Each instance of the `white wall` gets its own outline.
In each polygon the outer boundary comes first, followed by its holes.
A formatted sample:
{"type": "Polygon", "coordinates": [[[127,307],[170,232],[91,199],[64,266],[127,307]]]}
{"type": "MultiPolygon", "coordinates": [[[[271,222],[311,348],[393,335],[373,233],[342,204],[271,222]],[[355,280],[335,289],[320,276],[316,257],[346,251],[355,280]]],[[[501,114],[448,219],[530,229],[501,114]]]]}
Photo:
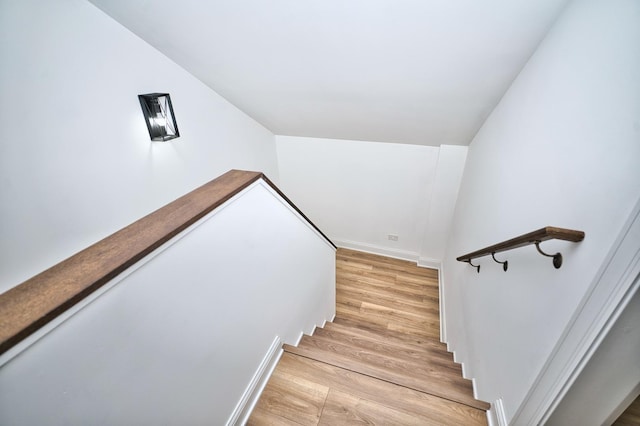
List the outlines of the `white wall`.
{"type": "Polygon", "coordinates": [[[0,122],[0,293],[232,168],[264,171],[274,181],[278,181],[275,148],[272,134],[91,4],[83,0],[0,0],[0,122]],[[181,138],[165,143],[151,143],[136,95],[164,90],[171,94],[181,138]]]}
{"type": "Polygon", "coordinates": [[[433,181],[433,189],[429,207],[429,213],[427,225],[421,242],[419,263],[426,266],[439,267],[443,259],[449,234],[465,163],[468,147],[440,145],[438,155],[438,160],[433,181]]]}
{"type": "Polygon", "coordinates": [[[471,143],[444,262],[447,337],[450,347],[464,364],[467,375],[475,378],[479,397],[491,402],[503,397],[507,420],[513,416],[575,310],[640,195],[640,37],[640,3],[633,0],[584,0],[571,3],[471,143]],[[508,252],[499,257],[509,259],[509,269],[506,273],[488,257],[480,260],[482,272],[456,261],[455,257],[547,225],[578,229],[587,232],[583,243],[546,242],[541,247],[550,252],[561,251],[566,260],[558,271],[531,246],[508,252]]]}
{"type": "Polygon", "coordinates": [[[573,424],[582,425],[611,425],[626,407],[616,412],[619,404],[629,396],[627,403],[633,401],[638,395],[637,390],[640,386],[640,316],[640,292],[636,292],[626,307],[575,382],[546,423],[550,426],[560,426],[573,424]]]}
{"type": "Polygon", "coordinates": [[[264,184],[258,182],[172,241],[170,245],[84,308],[0,368],[0,425],[159,425],[222,425],[229,419],[277,335],[288,344],[295,344],[303,331],[308,333],[335,314],[335,249],[264,184]]]}
{"type": "Polygon", "coordinates": [[[448,173],[444,170],[450,165],[452,175],[461,172],[467,147],[449,147],[441,148],[401,144],[280,136],[276,136],[276,142],[281,183],[283,189],[307,215],[340,246],[418,261],[425,238],[440,239],[437,243],[430,241],[432,249],[424,250],[431,266],[437,266],[439,249],[444,249],[445,239],[434,229],[426,230],[431,216],[434,228],[442,225],[442,212],[453,208],[458,187],[456,179],[439,179],[448,173]],[[433,208],[432,195],[438,202],[442,201],[439,208],[433,208]],[[388,234],[398,235],[398,241],[389,241],[388,234]],[[435,190],[434,182],[440,182],[435,190]]]}

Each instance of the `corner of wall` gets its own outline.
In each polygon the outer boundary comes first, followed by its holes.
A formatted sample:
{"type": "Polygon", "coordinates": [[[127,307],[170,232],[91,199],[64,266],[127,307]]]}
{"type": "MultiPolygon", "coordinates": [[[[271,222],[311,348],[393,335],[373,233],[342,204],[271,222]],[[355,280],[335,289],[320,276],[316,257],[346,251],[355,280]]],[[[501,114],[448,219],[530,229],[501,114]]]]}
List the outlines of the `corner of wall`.
{"type": "Polygon", "coordinates": [[[259,367],[252,378],[226,424],[228,426],[232,426],[240,424],[245,424],[258,401],[283,352],[282,347],[282,342],[279,336],[276,336],[264,357],[259,367]]]}

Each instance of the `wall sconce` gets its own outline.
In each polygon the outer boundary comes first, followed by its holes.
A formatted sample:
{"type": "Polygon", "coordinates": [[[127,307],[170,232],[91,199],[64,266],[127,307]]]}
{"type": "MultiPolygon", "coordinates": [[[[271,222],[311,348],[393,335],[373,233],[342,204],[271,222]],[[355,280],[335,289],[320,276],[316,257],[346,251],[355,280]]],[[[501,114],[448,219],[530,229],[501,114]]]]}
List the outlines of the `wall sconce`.
{"type": "Polygon", "coordinates": [[[169,93],[151,93],[151,94],[138,95],[147,127],[152,141],[167,141],[179,137],[179,133],[172,106],[169,93]]]}

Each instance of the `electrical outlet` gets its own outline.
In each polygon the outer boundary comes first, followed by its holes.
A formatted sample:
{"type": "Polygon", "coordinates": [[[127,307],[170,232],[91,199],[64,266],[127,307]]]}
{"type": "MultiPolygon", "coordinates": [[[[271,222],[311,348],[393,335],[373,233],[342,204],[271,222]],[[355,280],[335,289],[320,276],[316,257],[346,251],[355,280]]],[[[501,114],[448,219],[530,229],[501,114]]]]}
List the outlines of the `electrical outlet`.
{"type": "Polygon", "coordinates": [[[398,241],[398,235],[390,234],[388,234],[388,240],[394,241],[398,241]]]}

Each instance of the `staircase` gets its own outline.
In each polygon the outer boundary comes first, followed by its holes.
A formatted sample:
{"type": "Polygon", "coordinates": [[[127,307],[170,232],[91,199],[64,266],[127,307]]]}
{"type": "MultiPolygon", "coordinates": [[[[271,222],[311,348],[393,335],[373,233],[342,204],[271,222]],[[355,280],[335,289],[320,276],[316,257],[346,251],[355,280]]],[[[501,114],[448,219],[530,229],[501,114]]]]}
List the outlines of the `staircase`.
{"type": "Polygon", "coordinates": [[[439,340],[438,285],[437,271],[420,268],[409,262],[342,249],[337,252],[336,297],[336,319],[310,336],[304,336],[297,347],[284,345],[284,353],[249,420],[249,425],[278,424],[304,425],[383,424],[486,425],[487,403],[475,399],[470,381],[463,378],[461,368],[439,340]]]}

